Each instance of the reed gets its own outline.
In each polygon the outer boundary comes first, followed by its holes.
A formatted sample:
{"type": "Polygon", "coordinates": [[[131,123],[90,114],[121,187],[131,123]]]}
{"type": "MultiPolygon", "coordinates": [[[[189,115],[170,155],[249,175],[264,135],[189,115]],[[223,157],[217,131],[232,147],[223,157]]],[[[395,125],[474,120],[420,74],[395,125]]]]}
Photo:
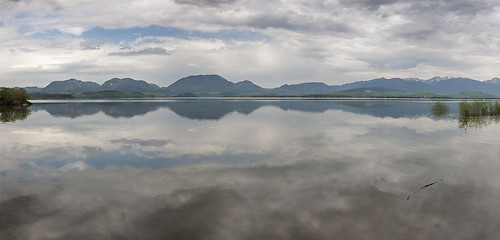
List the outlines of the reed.
{"type": "Polygon", "coordinates": [[[469,117],[490,116],[495,116],[500,115],[500,103],[497,101],[493,103],[493,102],[480,99],[475,99],[477,100],[469,101],[462,101],[459,105],[459,113],[461,117],[469,117]]]}

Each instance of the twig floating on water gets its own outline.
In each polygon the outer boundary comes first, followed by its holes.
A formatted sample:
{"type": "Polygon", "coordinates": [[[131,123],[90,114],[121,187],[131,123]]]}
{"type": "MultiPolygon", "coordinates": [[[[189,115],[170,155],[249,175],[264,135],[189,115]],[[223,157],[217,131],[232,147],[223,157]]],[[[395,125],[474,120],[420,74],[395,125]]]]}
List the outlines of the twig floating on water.
{"type": "MultiPolygon", "coordinates": [[[[420,188],[422,189],[433,185],[437,183],[440,183],[438,182],[434,182],[429,184],[428,184],[421,187],[420,188]]],[[[443,181],[443,179],[440,180],[443,181]]]]}
{"type": "MultiPolygon", "coordinates": [[[[425,185],[421,187],[419,188],[421,189],[414,190],[416,191],[412,194],[415,194],[420,190],[431,186],[438,183],[443,181],[443,179],[439,179],[441,180],[438,182],[433,182],[429,184],[425,185]]],[[[410,198],[411,196],[411,194],[407,197],[407,202],[410,198]]]]}

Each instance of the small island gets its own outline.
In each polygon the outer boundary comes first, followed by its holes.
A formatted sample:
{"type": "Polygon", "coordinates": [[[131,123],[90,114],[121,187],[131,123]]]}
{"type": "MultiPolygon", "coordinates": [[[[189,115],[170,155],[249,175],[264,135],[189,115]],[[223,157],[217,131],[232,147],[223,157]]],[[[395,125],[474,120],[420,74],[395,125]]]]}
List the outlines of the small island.
{"type": "Polygon", "coordinates": [[[29,97],[30,99],[30,95],[25,89],[19,88],[10,88],[2,87],[0,90],[0,108],[10,107],[14,107],[25,108],[31,105],[31,102],[28,101],[29,97]]]}

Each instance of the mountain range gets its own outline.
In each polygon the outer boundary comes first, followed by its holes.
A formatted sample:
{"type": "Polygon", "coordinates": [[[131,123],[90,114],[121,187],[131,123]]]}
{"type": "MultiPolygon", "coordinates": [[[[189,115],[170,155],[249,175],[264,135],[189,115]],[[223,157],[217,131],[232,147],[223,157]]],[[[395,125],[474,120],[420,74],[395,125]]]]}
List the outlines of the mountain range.
{"type": "Polygon", "coordinates": [[[269,95],[288,96],[307,96],[350,93],[354,92],[363,93],[431,94],[448,95],[468,93],[500,95],[500,78],[496,78],[486,81],[481,81],[459,77],[435,77],[426,80],[415,78],[379,78],[366,81],[361,81],[340,85],[330,85],[320,82],[312,82],[296,84],[286,84],[276,88],[263,88],[247,80],[234,83],[218,75],[192,75],[178,80],[167,87],[163,87],[140,80],[128,78],[114,78],[106,81],[101,85],[94,82],[71,79],[63,81],[53,81],[44,88],[34,87],[24,87],[29,93],[58,94],[74,94],[110,91],[133,93],[137,92],[169,96],[265,96],[269,95]]]}

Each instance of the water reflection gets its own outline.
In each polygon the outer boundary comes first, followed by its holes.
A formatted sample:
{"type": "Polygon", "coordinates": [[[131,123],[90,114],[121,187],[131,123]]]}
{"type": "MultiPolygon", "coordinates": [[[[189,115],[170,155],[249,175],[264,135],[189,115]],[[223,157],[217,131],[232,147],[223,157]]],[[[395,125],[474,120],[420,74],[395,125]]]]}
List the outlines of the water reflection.
{"type": "Polygon", "coordinates": [[[146,114],[161,108],[167,108],[174,112],[178,115],[189,119],[206,120],[219,120],[231,113],[235,112],[243,114],[249,114],[262,107],[271,106],[277,107],[283,110],[287,110],[314,113],[322,113],[329,110],[339,110],[378,117],[394,117],[392,118],[428,116],[429,112],[429,107],[425,104],[419,102],[409,101],[371,100],[367,101],[359,100],[286,100],[282,101],[278,100],[172,100],[168,101],[136,102],[90,102],[68,103],[40,103],[30,107],[34,111],[46,111],[53,116],[74,118],[96,114],[102,112],[107,115],[115,118],[124,117],[132,117],[146,114]]]}
{"type": "Polygon", "coordinates": [[[114,118],[125,117],[131,117],[143,115],[156,110],[161,106],[161,103],[149,102],[80,102],[74,103],[68,102],[70,103],[46,103],[36,104],[30,108],[34,111],[43,110],[56,117],[63,117],[74,118],[92,115],[102,112],[107,115],[114,118]]]}
{"type": "MultiPolygon", "coordinates": [[[[351,102],[320,104],[314,107],[314,102],[270,101],[256,101],[227,108],[214,115],[204,109],[194,110],[194,115],[177,113],[190,105],[182,101],[177,112],[161,103],[157,110],[128,117],[109,118],[101,109],[96,113],[73,118],[57,117],[39,109],[28,119],[11,124],[2,125],[0,143],[0,239],[317,239],[415,239],[495,239],[499,234],[500,205],[497,200],[500,196],[499,125],[493,124],[486,130],[464,135],[454,119],[435,120],[429,116],[429,104],[423,103],[414,108],[418,113],[409,113],[407,103],[351,102]],[[201,121],[228,111],[232,110],[216,121],[201,121]],[[420,108],[428,112],[418,116],[420,108]],[[425,184],[440,183],[421,189],[425,184]]],[[[211,102],[201,106],[226,107],[232,104],[211,102]]]]}
{"type": "Polygon", "coordinates": [[[493,123],[498,123],[500,119],[500,116],[471,116],[467,117],[463,116],[460,116],[458,121],[459,125],[459,128],[461,128],[465,130],[472,128],[473,129],[479,129],[483,127],[485,127],[492,124],[493,123]]]}
{"type": "Polygon", "coordinates": [[[4,123],[13,122],[26,119],[29,116],[31,112],[29,109],[25,108],[5,107],[0,107],[0,122],[4,123]]]}

